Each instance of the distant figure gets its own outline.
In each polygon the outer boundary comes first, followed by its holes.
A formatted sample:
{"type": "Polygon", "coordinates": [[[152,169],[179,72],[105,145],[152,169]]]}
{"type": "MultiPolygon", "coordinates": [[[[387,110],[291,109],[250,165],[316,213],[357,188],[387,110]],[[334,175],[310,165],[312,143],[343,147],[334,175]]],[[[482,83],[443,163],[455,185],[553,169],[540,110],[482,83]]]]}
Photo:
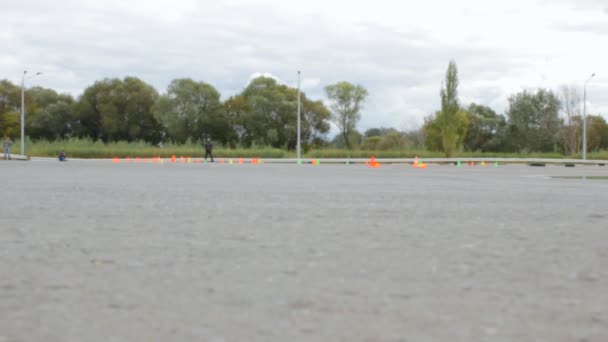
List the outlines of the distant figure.
{"type": "Polygon", "coordinates": [[[210,161],[213,162],[214,162],[212,152],[213,146],[210,139],[208,138],[207,138],[204,145],[205,149],[205,161],[206,161],[208,156],[210,157],[210,161]]]}
{"type": "Polygon", "coordinates": [[[64,151],[62,150],[58,157],[59,161],[67,161],[66,156],[64,151]]]}
{"type": "Polygon", "coordinates": [[[4,151],[4,157],[6,160],[10,160],[10,151],[12,143],[13,143],[10,137],[7,136],[4,141],[3,145],[4,151]]]}

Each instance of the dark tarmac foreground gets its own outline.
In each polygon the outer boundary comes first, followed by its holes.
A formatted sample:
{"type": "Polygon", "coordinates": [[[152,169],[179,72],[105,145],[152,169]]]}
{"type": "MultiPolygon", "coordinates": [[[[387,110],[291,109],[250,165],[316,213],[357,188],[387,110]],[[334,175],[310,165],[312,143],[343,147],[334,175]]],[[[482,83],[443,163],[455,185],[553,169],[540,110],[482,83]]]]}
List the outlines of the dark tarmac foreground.
{"type": "Polygon", "coordinates": [[[3,203],[0,216],[0,342],[35,341],[508,341],[608,341],[608,180],[550,178],[554,176],[608,176],[608,167],[450,166],[429,165],[426,170],[404,165],[384,165],[376,170],[362,165],[340,165],[114,164],[110,161],[34,161],[0,163],[3,203]]]}

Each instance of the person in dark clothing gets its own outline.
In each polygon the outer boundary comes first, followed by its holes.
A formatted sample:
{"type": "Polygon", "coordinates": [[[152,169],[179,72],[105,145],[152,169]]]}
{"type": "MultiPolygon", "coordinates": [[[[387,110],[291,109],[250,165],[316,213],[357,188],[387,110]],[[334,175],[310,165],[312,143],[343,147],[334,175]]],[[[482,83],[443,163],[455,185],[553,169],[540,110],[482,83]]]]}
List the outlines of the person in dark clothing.
{"type": "Polygon", "coordinates": [[[66,157],[65,152],[62,150],[58,158],[60,162],[61,161],[65,161],[67,160],[66,157]]]}
{"type": "Polygon", "coordinates": [[[212,152],[213,146],[210,139],[208,138],[207,138],[204,145],[205,151],[205,162],[207,159],[207,157],[210,157],[210,161],[213,162],[214,162],[212,152]]]}

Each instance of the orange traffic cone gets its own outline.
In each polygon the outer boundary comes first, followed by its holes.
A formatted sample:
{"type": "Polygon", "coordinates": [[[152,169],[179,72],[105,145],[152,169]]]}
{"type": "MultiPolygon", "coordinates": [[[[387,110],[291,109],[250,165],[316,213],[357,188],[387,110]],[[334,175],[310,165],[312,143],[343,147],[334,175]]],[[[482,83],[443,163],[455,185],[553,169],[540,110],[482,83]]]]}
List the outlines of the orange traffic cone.
{"type": "Polygon", "coordinates": [[[426,168],[427,166],[427,164],[422,162],[421,159],[420,161],[417,155],[415,158],[415,160],[412,165],[413,167],[418,168],[426,168]]]}
{"type": "Polygon", "coordinates": [[[372,155],[368,164],[368,166],[372,167],[373,168],[379,168],[381,164],[375,160],[375,156],[372,155]]]}

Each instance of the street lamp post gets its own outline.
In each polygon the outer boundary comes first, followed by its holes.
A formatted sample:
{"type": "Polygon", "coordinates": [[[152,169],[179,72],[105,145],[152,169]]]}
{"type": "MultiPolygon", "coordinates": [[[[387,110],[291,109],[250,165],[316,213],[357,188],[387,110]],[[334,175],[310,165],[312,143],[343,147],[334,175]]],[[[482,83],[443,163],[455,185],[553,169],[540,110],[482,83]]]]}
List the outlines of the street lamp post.
{"type": "Polygon", "coordinates": [[[301,158],[301,140],[300,136],[301,124],[301,116],[300,111],[301,113],[300,94],[300,71],[298,71],[298,88],[297,109],[297,158],[299,162],[301,158]]]}
{"type": "Polygon", "coordinates": [[[582,159],[586,161],[587,143],[587,129],[586,108],[586,89],[587,83],[595,76],[595,72],[585,81],[584,85],[584,89],[583,110],[583,131],[582,152],[582,159]]]}
{"type": "Polygon", "coordinates": [[[22,87],[21,98],[21,150],[21,154],[25,156],[25,79],[29,79],[42,74],[41,72],[37,72],[37,73],[28,77],[26,77],[27,71],[26,69],[23,73],[22,80],[21,89],[22,87]]]}

